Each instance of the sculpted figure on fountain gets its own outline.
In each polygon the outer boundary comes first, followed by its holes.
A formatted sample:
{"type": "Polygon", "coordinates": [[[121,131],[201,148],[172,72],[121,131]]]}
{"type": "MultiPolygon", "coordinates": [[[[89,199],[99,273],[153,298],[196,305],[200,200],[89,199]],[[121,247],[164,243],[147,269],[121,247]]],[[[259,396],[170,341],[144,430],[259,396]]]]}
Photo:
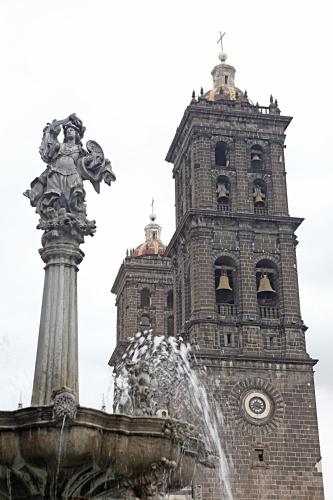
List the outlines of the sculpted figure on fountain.
{"type": "Polygon", "coordinates": [[[104,157],[103,151],[97,142],[91,140],[86,143],[86,149],[83,148],[82,141],[85,131],[82,121],[74,113],[62,120],[54,120],[46,125],[39,150],[42,160],[48,165],[42,174],[32,181],[31,188],[24,193],[30,200],[31,205],[35,208],[40,217],[38,228],[47,232],[56,231],[61,228],[66,229],[75,228],[82,236],[93,235],[96,229],[95,221],[89,221],[86,216],[85,192],[83,182],[85,180],[89,180],[98,194],[100,190],[100,184],[103,180],[109,185],[116,179],[112,170],[110,161],[104,157]],[[64,137],[62,144],[58,139],[62,126],[64,137]]]}

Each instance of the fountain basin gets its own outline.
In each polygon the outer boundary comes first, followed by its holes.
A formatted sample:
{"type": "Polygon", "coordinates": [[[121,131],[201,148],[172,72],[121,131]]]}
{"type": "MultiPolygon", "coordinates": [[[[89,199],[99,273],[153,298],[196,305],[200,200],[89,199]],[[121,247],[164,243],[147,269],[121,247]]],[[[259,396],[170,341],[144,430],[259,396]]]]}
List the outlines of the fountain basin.
{"type": "Polygon", "coordinates": [[[165,492],[180,489],[190,484],[195,470],[196,463],[206,463],[203,443],[191,434],[186,424],[175,420],[144,416],[138,417],[116,414],[110,414],[94,409],[79,407],[74,420],[55,420],[52,406],[26,408],[10,412],[0,411],[0,498],[59,498],[63,497],[72,498],[146,498],[153,485],[156,495],[149,498],[162,498],[165,492]]]}

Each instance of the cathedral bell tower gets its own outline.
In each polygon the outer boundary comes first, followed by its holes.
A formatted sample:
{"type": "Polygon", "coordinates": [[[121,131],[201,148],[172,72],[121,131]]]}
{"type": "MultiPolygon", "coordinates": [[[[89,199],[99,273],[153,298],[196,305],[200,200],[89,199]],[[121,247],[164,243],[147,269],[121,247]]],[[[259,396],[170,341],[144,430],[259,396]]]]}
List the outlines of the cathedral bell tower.
{"type": "MultiPolygon", "coordinates": [[[[207,367],[207,385],[222,409],[225,421],[221,434],[221,440],[230,464],[230,480],[235,500],[268,499],[324,499],[323,491],[313,374],[314,360],[306,353],[305,328],[300,311],[296,256],[296,230],[303,220],[289,215],[288,207],[284,150],[285,132],[292,118],[281,114],[276,100],[271,96],[268,107],[253,104],[245,92],[235,87],[235,68],[226,63],[226,54],[222,51],[219,64],[212,71],[213,89],[196,98],[194,92],[165,159],[173,165],[176,199],[176,230],[165,255],[171,257],[174,265],[175,321],[176,331],[190,340],[196,352],[197,361],[207,367]]],[[[196,478],[196,491],[201,491],[202,498],[220,500],[224,495],[219,489],[217,480],[202,474],[196,478]]]]}
{"type": "Polygon", "coordinates": [[[173,278],[170,258],[165,257],[166,248],[161,239],[161,226],[156,223],[156,216],[152,207],[149,224],[145,225],[145,241],[136,248],[129,250],[119,269],[111,291],[116,295],[117,317],[117,344],[109,362],[110,365],[116,367],[129,343],[129,339],[139,331],[152,329],[155,335],[164,335],[168,336],[174,334],[174,312],[173,278]]]}

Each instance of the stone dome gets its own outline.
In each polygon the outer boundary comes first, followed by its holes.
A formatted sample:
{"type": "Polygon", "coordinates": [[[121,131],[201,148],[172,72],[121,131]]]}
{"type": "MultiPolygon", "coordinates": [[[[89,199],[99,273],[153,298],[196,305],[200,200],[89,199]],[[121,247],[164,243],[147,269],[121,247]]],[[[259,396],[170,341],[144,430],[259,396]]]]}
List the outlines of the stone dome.
{"type": "Polygon", "coordinates": [[[230,100],[234,101],[239,100],[248,102],[248,99],[245,93],[238,88],[230,86],[225,85],[220,87],[210,90],[204,94],[204,98],[210,101],[216,101],[224,99],[225,100],[230,100]]]}

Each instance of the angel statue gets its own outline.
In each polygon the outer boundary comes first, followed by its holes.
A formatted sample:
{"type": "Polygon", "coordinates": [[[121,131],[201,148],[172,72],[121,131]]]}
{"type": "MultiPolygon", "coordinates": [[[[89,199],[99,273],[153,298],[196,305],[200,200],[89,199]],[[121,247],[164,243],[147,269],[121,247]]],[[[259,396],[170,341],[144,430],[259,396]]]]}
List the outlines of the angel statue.
{"type": "Polygon", "coordinates": [[[81,144],[85,129],[81,121],[74,113],[62,120],[54,120],[45,126],[39,151],[42,159],[47,165],[46,171],[32,181],[31,188],[23,193],[30,199],[31,206],[36,207],[36,211],[40,216],[40,222],[38,228],[48,231],[56,229],[66,225],[71,227],[75,226],[84,235],[93,235],[95,231],[95,221],[88,221],[86,214],[85,192],[83,184],[83,180],[89,180],[98,194],[100,190],[100,184],[103,179],[109,186],[116,179],[109,160],[105,158],[102,148],[96,142],[91,140],[86,143],[86,151],[81,144]],[[64,137],[63,143],[59,143],[58,137],[62,126],[64,137]]]}

